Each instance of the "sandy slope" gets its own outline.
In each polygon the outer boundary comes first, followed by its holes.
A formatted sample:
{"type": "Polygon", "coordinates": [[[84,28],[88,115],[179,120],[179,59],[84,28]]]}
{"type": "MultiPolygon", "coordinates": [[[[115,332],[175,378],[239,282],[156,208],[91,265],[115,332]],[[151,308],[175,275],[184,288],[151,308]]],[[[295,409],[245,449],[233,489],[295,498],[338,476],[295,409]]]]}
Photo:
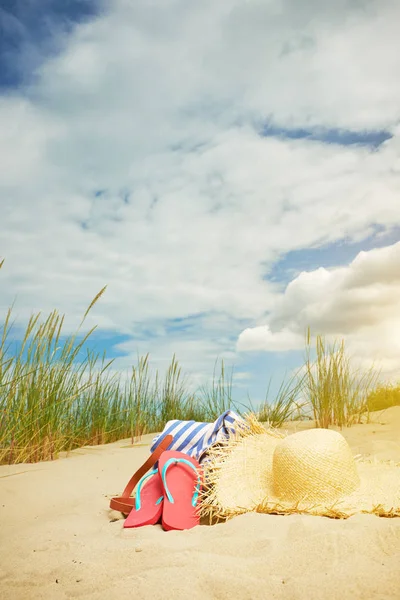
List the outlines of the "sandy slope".
{"type": "MultiPolygon", "coordinates": [[[[368,515],[358,515],[342,522],[319,517],[293,515],[285,517],[249,514],[215,526],[202,526],[186,532],[165,532],[158,526],[123,531],[121,515],[108,510],[108,497],[121,492],[130,474],[148,457],[150,436],[145,436],[142,444],[133,448],[125,441],[105,446],[84,448],[54,462],[0,467],[0,600],[81,598],[90,600],[122,598],[153,599],[268,599],[276,598],[313,600],[376,599],[400,599],[400,519],[383,519],[368,515]]],[[[343,432],[356,454],[376,455],[379,459],[400,461],[400,406],[375,415],[372,423],[356,426],[343,432]]],[[[304,428],[304,424],[288,424],[288,430],[304,428]]]]}

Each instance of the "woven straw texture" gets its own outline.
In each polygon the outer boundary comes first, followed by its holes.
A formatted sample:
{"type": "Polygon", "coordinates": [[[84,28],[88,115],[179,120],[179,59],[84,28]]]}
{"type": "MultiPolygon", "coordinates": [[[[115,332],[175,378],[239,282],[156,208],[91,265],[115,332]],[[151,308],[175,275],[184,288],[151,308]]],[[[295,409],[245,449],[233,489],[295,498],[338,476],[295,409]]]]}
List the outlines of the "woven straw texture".
{"type": "Polygon", "coordinates": [[[345,519],[355,513],[366,512],[388,517],[400,516],[400,466],[395,464],[355,460],[346,441],[340,433],[331,430],[315,429],[299,432],[286,437],[279,432],[266,428],[253,417],[249,417],[245,427],[219,447],[211,448],[205,467],[205,479],[207,483],[200,498],[200,514],[211,519],[227,518],[250,511],[274,514],[305,513],[345,519]]]}
{"type": "Polygon", "coordinates": [[[274,495],[284,501],[334,502],[343,496],[352,493],[361,484],[354,459],[350,449],[342,435],[334,431],[322,429],[311,429],[288,436],[276,449],[273,456],[272,473],[272,487],[274,495]]]}

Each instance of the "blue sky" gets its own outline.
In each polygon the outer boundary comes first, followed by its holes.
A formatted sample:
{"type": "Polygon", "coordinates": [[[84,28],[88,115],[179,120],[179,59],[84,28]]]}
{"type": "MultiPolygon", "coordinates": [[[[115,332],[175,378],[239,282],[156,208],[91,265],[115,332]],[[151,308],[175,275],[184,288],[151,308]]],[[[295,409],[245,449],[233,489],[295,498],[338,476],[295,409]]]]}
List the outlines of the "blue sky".
{"type": "Polygon", "coordinates": [[[366,251],[394,244],[400,240],[400,226],[395,226],[388,231],[379,227],[372,227],[372,233],[361,241],[353,243],[349,240],[344,240],[338,243],[334,243],[315,248],[307,248],[291,252],[284,255],[282,259],[275,262],[265,276],[269,280],[280,282],[284,287],[296,276],[304,270],[313,270],[321,267],[330,268],[349,263],[362,251],[366,251]]]}
{"type": "Polygon", "coordinates": [[[365,146],[373,148],[378,148],[384,142],[393,136],[386,130],[376,131],[360,131],[345,129],[309,128],[311,129],[301,128],[285,128],[272,125],[265,125],[260,133],[266,137],[279,137],[285,139],[304,139],[318,141],[329,144],[335,144],[344,146],[353,145],[365,146]]]}
{"type": "Polygon", "coordinates": [[[2,33],[0,40],[0,89],[6,91],[25,85],[31,81],[34,75],[34,71],[46,58],[59,52],[65,47],[66,39],[76,25],[92,19],[100,12],[101,2],[90,0],[66,0],[62,2],[54,0],[2,0],[0,7],[0,25],[2,33]]]}
{"type": "Polygon", "coordinates": [[[300,3],[290,0],[236,2],[231,0],[194,5],[175,0],[170,3],[114,0],[106,4],[90,0],[9,2],[0,3],[0,157],[1,255],[7,260],[1,274],[0,313],[15,301],[15,319],[22,326],[33,311],[58,309],[66,314],[66,333],[73,332],[92,297],[106,284],[108,289],[88,318],[87,326],[98,324],[92,347],[115,358],[115,369],[127,370],[138,354],[150,353],[152,364],[163,372],[174,353],[196,386],[209,380],[216,360],[222,359],[235,370],[235,398],[262,401],[270,378],[272,396],[284,377],[302,364],[305,328],[335,338],[344,338],[355,361],[363,368],[377,360],[385,378],[400,380],[400,170],[399,166],[400,104],[398,23],[400,8],[395,0],[341,1],[328,8],[310,0],[300,3]]]}

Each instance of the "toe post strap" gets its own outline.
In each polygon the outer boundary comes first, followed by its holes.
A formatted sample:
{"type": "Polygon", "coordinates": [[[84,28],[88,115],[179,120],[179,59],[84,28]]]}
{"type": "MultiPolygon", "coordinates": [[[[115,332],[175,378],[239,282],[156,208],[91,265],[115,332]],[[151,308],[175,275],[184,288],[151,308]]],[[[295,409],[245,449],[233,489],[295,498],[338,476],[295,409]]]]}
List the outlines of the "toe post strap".
{"type": "Polygon", "coordinates": [[[167,472],[169,468],[173,465],[177,465],[182,464],[186,465],[192,469],[196,473],[197,477],[197,482],[194,493],[192,499],[192,506],[195,507],[197,503],[198,498],[201,485],[201,477],[199,472],[195,465],[187,459],[174,457],[167,460],[163,466],[161,474],[162,481],[166,497],[170,503],[174,504],[174,499],[168,487],[166,479],[167,472]]]}

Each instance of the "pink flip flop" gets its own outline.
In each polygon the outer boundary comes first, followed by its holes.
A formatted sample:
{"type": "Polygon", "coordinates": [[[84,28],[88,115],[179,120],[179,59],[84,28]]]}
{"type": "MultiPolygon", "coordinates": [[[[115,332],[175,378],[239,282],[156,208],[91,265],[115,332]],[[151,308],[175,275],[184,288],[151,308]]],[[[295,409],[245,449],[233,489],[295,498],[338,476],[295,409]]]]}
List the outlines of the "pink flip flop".
{"type": "Polygon", "coordinates": [[[123,528],[130,528],[156,524],[161,519],[163,504],[163,490],[161,480],[157,469],[154,469],[142,477],[137,486],[135,499],[135,503],[124,523],[123,528]],[[146,480],[149,481],[143,486],[146,480]]]}
{"type": "Polygon", "coordinates": [[[179,451],[165,451],[161,456],[158,464],[158,468],[164,490],[164,498],[162,510],[162,525],[164,530],[183,530],[190,529],[198,525],[200,520],[197,511],[197,502],[201,484],[201,468],[198,461],[179,451]]]}
{"type": "Polygon", "coordinates": [[[157,523],[161,519],[162,509],[162,500],[163,490],[159,474],[155,465],[164,451],[173,440],[173,436],[167,435],[148,458],[145,462],[133,475],[127,484],[121,496],[111,498],[110,507],[112,510],[116,510],[128,516],[124,523],[124,527],[138,527],[144,525],[157,523]],[[137,491],[135,499],[131,495],[137,485],[137,491]],[[142,486],[148,478],[149,480],[144,487],[142,492],[142,486]]]}

